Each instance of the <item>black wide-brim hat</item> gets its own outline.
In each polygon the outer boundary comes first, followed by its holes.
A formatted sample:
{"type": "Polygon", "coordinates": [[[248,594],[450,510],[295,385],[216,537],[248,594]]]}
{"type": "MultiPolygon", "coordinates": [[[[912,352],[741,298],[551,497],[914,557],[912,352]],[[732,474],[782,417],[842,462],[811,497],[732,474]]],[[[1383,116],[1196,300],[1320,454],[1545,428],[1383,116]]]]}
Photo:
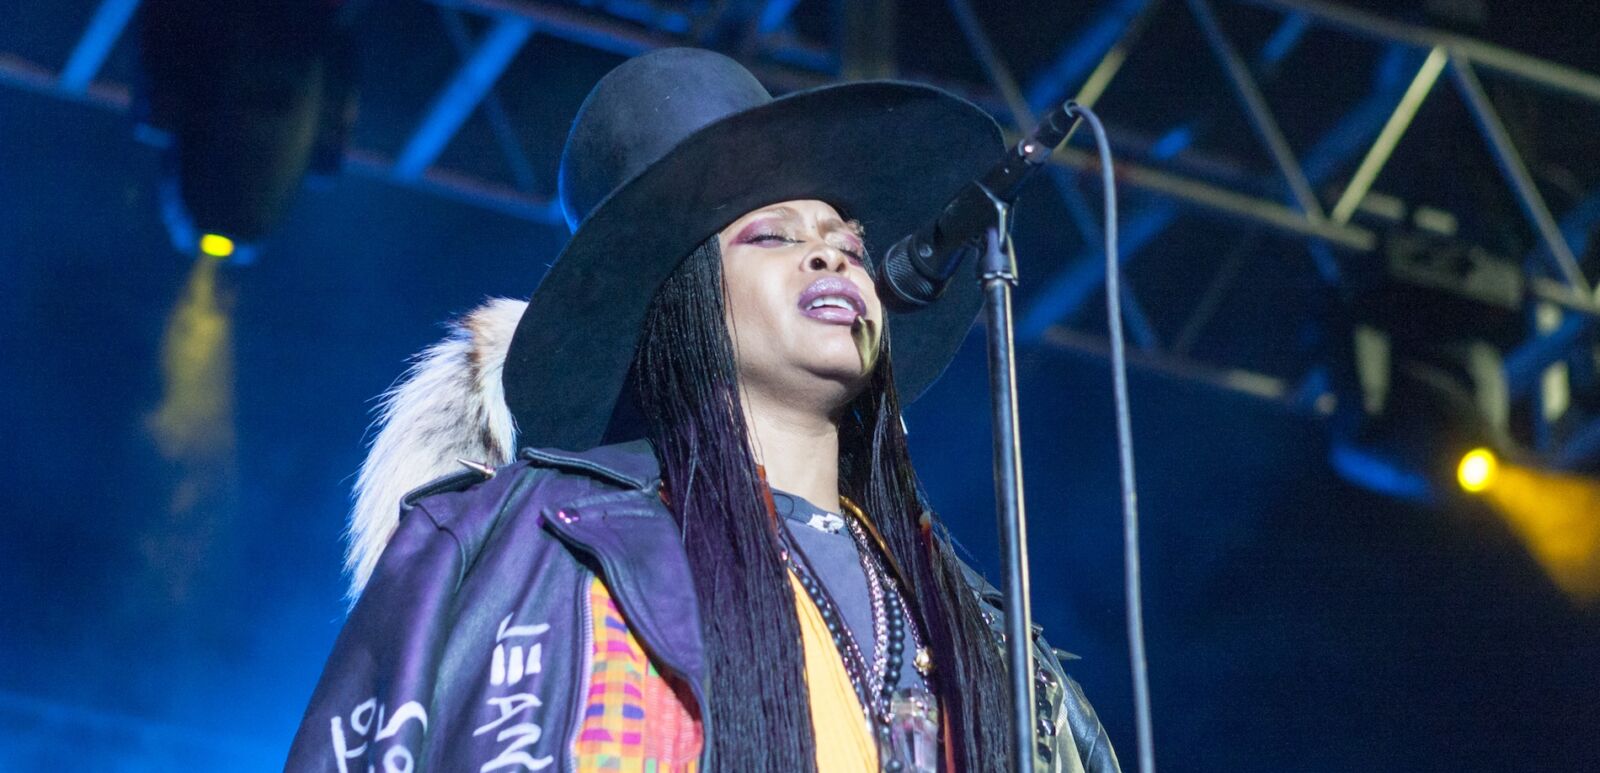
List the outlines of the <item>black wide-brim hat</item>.
{"type": "MultiPolygon", "coordinates": [[[[559,183],[560,200],[573,235],[532,296],[512,340],[502,376],[506,399],[518,426],[519,444],[584,450],[602,441],[627,375],[646,309],[659,286],[692,250],[750,211],[786,200],[820,199],[863,225],[869,254],[880,255],[891,243],[934,218],[962,185],[982,173],[1004,150],[999,128],[984,110],[939,88],[905,82],[869,81],[819,87],[773,98],[751,73],[730,58],[703,49],[661,49],[628,60],[601,79],[581,106],[563,151],[559,183]]],[[[902,400],[911,402],[942,373],[970,328],[981,304],[980,287],[963,272],[936,302],[913,312],[887,314],[893,366],[902,400]]]]}

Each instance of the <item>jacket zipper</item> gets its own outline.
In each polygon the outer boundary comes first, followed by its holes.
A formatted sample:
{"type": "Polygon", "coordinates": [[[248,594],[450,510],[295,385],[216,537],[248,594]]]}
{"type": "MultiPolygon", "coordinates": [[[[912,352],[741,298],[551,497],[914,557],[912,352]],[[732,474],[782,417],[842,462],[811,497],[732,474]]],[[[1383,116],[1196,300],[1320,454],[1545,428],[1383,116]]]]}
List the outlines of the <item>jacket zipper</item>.
{"type": "MultiPolygon", "coordinates": [[[[701,684],[688,676],[680,663],[674,662],[665,655],[665,649],[652,647],[651,651],[659,654],[662,660],[661,665],[669,669],[687,684],[696,701],[702,724],[702,749],[698,771],[713,771],[711,764],[712,750],[711,738],[712,730],[711,713],[701,684]]],[[[602,570],[602,582],[606,576],[617,576],[620,572],[613,561],[576,537],[562,529],[556,519],[546,518],[545,523],[563,542],[598,561],[602,570]]],[[[618,588],[608,583],[607,590],[615,595],[620,593],[618,588]]],[[[585,601],[586,615],[592,615],[586,596],[585,601]]],[[[629,605],[618,596],[618,601],[626,609],[629,605]]],[[[592,629],[588,633],[592,638],[592,629]]],[[[591,640],[590,651],[593,645],[591,640]]]]}
{"type": "MultiPolygon", "coordinates": [[[[581,666],[579,698],[573,708],[574,717],[569,718],[570,726],[576,730],[581,730],[586,711],[588,691],[593,679],[594,659],[594,638],[593,627],[594,615],[590,594],[590,586],[596,577],[588,571],[581,571],[582,579],[579,592],[581,596],[580,613],[582,623],[580,643],[582,647],[583,661],[581,666]]],[[[568,740],[565,769],[569,773],[577,773],[577,755],[571,752],[571,747],[578,739],[574,737],[568,740]]]]}

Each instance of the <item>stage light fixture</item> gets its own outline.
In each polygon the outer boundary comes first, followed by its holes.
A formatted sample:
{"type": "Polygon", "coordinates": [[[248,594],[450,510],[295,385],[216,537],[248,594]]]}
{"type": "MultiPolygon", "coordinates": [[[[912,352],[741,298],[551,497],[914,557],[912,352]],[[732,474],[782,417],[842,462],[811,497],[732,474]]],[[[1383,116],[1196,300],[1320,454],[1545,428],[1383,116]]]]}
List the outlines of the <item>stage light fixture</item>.
{"type": "Polygon", "coordinates": [[[161,191],[162,215],[176,249],[190,256],[228,257],[234,263],[249,263],[258,245],[283,216],[307,175],[330,175],[338,171],[355,104],[354,54],[350,31],[353,4],[325,0],[237,0],[223,4],[197,0],[146,0],[139,11],[140,75],[134,108],[137,136],[166,146],[161,191]],[[225,236],[233,245],[227,255],[219,255],[207,235],[225,236]]]}
{"type": "Polygon", "coordinates": [[[1496,483],[1499,470],[1499,460],[1492,450],[1485,448],[1477,448],[1464,455],[1457,468],[1457,479],[1462,489],[1469,493],[1481,493],[1496,483]]]}
{"type": "Polygon", "coordinates": [[[1328,382],[1338,397],[1331,425],[1331,465],[1348,481],[1379,493],[1423,503],[1440,504],[1463,491],[1478,493],[1494,484],[1498,455],[1520,456],[1503,354],[1526,334],[1521,312],[1525,290],[1518,265],[1458,238],[1400,229],[1387,233],[1382,251],[1371,260],[1350,262],[1338,304],[1330,305],[1325,320],[1328,382]]]}
{"type": "Polygon", "coordinates": [[[223,235],[208,233],[199,238],[199,249],[202,254],[217,258],[227,258],[235,254],[235,244],[233,240],[223,235]]]}
{"type": "Polygon", "coordinates": [[[1421,503],[1440,504],[1461,489],[1475,494],[1493,484],[1499,453],[1518,449],[1504,430],[1507,411],[1498,357],[1489,347],[1479,346],[1458,350],[1453,358],[1409,350],[1407,359],[1397,360],[1387,346],[1388,337],[1370,331],[1358,336],[1354,394],[1339,401],[1341,410],[1332,418],[1330,463],[1349,482],[1382,494],[1421,503]]]}

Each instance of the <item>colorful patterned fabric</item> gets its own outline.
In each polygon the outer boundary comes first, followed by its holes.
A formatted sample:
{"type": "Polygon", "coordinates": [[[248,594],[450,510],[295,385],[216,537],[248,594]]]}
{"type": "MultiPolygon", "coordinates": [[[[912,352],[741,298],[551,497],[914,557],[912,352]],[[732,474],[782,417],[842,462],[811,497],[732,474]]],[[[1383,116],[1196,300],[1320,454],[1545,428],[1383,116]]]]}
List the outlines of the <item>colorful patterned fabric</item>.
{"type": "Polygon", "coordinates": [[[574,745],[578,773],[695,773],[703,743],[702,727],[687,687],[659,673],[626,623],[604,584],[596,577],[589,590],[593,643],[589,692],[580,729],[574,745]]]}
{"type": "MultiPolygon", "coordinates": [[[[593,650],[590,671],[590,685],[583,721],[574,745],[578,773],[695,773],[704,741],[702,727],[687,687],[659,673],[638,642],[603,583],[598,578],[592,581],[589,596],[592,613],[593,650]]],[[[863,773],[878,770],[877,750],[858,699],[818,609],[791,573],[802,637],[812,722],[817,741],[816,767],[819,773],[863,773]]]]}

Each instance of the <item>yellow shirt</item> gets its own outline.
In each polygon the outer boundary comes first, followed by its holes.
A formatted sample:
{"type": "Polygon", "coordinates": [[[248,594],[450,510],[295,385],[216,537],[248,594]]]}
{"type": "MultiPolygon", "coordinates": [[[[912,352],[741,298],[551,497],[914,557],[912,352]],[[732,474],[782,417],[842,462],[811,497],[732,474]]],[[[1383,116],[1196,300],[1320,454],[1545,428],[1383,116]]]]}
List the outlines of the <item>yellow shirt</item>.
{"type": "Polygon", "coordinates": [[[858,773],[879,771],[877,748],[859,699],[849,680],[841,657],[816,605],[800,585],[792,570],[789,575],[796,602],[805,658],[805,673],[810,699],[810,711],[816,742],[816,768],[819,773],[858,773]]]}

